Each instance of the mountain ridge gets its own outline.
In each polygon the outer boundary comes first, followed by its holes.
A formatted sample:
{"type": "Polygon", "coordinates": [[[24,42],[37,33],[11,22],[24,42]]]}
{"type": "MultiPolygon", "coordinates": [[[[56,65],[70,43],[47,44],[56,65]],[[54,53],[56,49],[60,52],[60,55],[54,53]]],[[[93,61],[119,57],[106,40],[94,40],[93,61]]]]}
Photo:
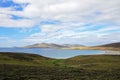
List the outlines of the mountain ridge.
{"type": "Polygon", "coordinates": [[[35,43],[37,44],[27,45],[29,46],[24,46],[24,48],[66,48],[70,47],[79,46],[79,47],[84,45],[74,44],[61,44],[49,43],[35,43]]]}
{"type": "Polygon", "coordinates": [[[80,50],[109,50],[120,51],[120,42],[115,42],[117,43],[110,43],[101,45],[91,46],[82,46],[80,47],[78,46],[66,48],[67,49],[80,50]]]}
{"type": "Polygon", "coordinates": [[[100,45],[100,47],[120,47],[120,42],[115,42],[117,43],[107,43],[109,44],[100,45]]]}

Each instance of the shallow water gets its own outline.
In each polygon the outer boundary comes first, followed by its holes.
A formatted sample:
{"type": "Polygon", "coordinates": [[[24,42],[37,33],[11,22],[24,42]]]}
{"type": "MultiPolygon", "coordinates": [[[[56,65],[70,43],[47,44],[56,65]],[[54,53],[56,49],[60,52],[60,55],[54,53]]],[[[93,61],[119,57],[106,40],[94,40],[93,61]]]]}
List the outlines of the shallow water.
{"type": "Polygon", "coordinates": [[[97,50],[69,50],[57,49],[43,48],[0,48],[0,52],[22,52],[27,53],[38,54],[43,56],[52,58],[63,59],[72,57],[80,55],[89,55],[100,54],[104,54],[105,51],[97,50]]]}

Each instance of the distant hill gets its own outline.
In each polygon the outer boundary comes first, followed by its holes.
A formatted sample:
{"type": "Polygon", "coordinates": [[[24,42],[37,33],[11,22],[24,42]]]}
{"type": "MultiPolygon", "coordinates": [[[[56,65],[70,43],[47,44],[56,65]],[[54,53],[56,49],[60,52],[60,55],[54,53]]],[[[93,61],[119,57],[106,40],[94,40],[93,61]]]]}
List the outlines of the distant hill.
{"type": "Polygon", "coordinates": [[[30,45],[23,47],[26,48],[59,48],[63,47],[63,46],[55,44],[49,43],[38,43],[36,44],[30,45]]]}
{"type": "Polygon", "coordinates": [[[83,47],[85,45],[75,44],[64,44],[61,46],[68,47],[83,47]]]}
{"type": "Polygon", "coordinates": [[[48,43],[39,43],[35,44],[26,46],[23,47],[26,48],[63,48],[74,47],[78,47],[79,45],[79,47],[84,45],[72,44],[61,44],[63,45],[58,44],[48,43]]]}
{"type": "Polygon", "coordinates": [[[120,42],[116,42],[118,43],[113,43],[102,45],[99,46],[101,47],[111,47],[120,48],[120,42]]]}
{"type": "Polygon", "coordinates": [[[76,46],[65,48],[67,49],[80,50],[107,50],[120,51],[120,42],[116,42],[118,43],[111,43],[102,45],[92,46],[76,46]]]}

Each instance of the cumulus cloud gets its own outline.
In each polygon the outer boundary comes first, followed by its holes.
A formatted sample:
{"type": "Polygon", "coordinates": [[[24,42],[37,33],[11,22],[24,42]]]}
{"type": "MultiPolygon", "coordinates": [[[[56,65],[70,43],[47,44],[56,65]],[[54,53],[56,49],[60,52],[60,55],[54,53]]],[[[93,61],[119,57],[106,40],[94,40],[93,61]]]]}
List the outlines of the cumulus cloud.
{"type": "Polygon", "coordinates": [[[97,42],[107,42],[107,40],[111,39],[111,41],[119,41],[120,36],[114,36],[117,38],[112,38],[113,34],[120,33],[119,31],[120,29],[120,18],[119,13],[120,15],[120,9],[119,4],[120,6],[120,1],[118,0],[108,0],[110,1],[104,0],[56,0],[31,0],[11,0],[15,3],[22,5],[23,10],[19,11],[20,10],[14,10],[15,6],[11,6],[6,8],[0,8],[0,26],[3,27],[23,28],[28,28],[36,26],[38,26],[41,31],[42,32],[37,32],[33,34],[30,35],[22,40],[22,41],[29,42],[54,42],[59,43],[59,41],[62,43],[70,42],[74,43],[76,42],[77,43],[80,41],[84,43],[86,42],[90,42],[90,41],[89,40],[93,39],[92,43],[96,44],[97,42]],[[53,21],[58,20],[61,22],[58,24],[51,24],[45,23],[47,24],[41,24],[41,22],[46,21],[53,21]],[[22,17],[22,19],[12,19],[11,17],[12,15],[19,16],[17,17],[22,17]],[[95,40],[93,38],[97,38],[95,40]]]}
{"type": "Polygon", "coordinates": [[[30,20],[34,20],[33,18],[38,18],[37,21],[40,22],[42,18],[42,20],[51,19],[55,19],[65,21],[78,21],[79,19],[79,22],[93,22],[106,21],[110,21],[115,22],[119,24],[120,18],[118,14],[120,13],[120,9],[119,7],[120,1],[118,0],[113,1],[113,0],[106,1],[102,0],[91,0],[93,1],[87,0],[56,0],[50,0],[52,1],[46,0],[42,1],[42,0],[24,0],[12,0],[16,3],[23,4],[28,3],[28,5],[24,7],[23,11],[14,11],[13,8],[15,7],[11,7],[11,9],[5,10],[3,9],[1,12],[8,14],[12,14],[25,17],[32,18],[32,19],[30,20]],[[97,15],[97,11],[98,12],[102,13],[99,15],[97,15]]]}
{"type": "MultiPolygon", "coordinates": [[[[36,17],[48,19],[50,18],[55,19],[61,19],[66,20],[70,18],[74,18],[79,17],[76,19],[81,20],[81,19],[83,16],[87,16],[91,15],[90,16],[94,14],[94,12],[99,11],[104,14],[102,16],[104,21],[105,18],[112,18],[108,16],[112,15],[110,16],[114,17],[116,13],[117,14],[120,13],[119,9],[118,5],[119,7],[120,2],[119,0],[111,1],[113,0],[108,1],[100,0],[101,1],[95,0],[91,0],[93,1],[87,0],[61,0],[55,1],[57,0],[50,0],[52,1],[47,0],[41,1],[43,0],[26,0],[28,1],[24,0],[12,0],[16,3],[23,4],[28,3],[28,6],[24,7],[23,11],[13,11],[12,8],[15,8],[11,6],[11,10],[7,10],[7,12],[5,9],[5,13],[6,12],[10,14],[15,14],[20,16],[31,17],[29,18],[33,17],[32,18],[36,17]],[[107,17],[106,15],[107,13],[107,17]]],[[[3,11],[4,13],[4,9],[3,11]]]]}
{"type": "Polygon", "coordinates": [[[120,27],[111,27],[103,28],[105,27],[98,29],[100,30],[89,30],[89,29],[84,31],[85,28],[81,28],[80,30],[82,29],[83,31],[79,31],[75,31],[79,29],[79,27],[75,27],[77,28],[73,30],[74,29],[68,29],[70,28],[65,29],[61,29],[62,27],[53,28],[55,27],[51,25],[48,26],[48,25],[44,26],[43,27],[44,30],[41,32],[30,35],[30,36],[23,39],[23,42],[36,43],[44,42],[53,43],[66,44],[64,43],[74,44],[78,43],[79,44],[94,45],[100,44],[102,43],[115,42],[119,42],[120,40],[120,36],[118,35],[120,32],[119,33],[120,27]]]}

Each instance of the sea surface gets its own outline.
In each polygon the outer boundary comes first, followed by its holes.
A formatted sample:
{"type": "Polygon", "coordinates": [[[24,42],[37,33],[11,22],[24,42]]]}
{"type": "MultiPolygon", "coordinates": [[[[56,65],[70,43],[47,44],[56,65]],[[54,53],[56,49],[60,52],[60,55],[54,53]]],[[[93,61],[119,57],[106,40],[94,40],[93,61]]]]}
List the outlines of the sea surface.
{"type": "Polygon", "coordinates": [[[100,54],[104,54],[105,52],[106,51],[96,50],[70,50],[58,49],[44,48],[0,48],[0,52],[22,52],[27,53],[38,54],[43,56],[52,58],[63,59],[72,57],[80,55],[91,55],[100,54]]]}

